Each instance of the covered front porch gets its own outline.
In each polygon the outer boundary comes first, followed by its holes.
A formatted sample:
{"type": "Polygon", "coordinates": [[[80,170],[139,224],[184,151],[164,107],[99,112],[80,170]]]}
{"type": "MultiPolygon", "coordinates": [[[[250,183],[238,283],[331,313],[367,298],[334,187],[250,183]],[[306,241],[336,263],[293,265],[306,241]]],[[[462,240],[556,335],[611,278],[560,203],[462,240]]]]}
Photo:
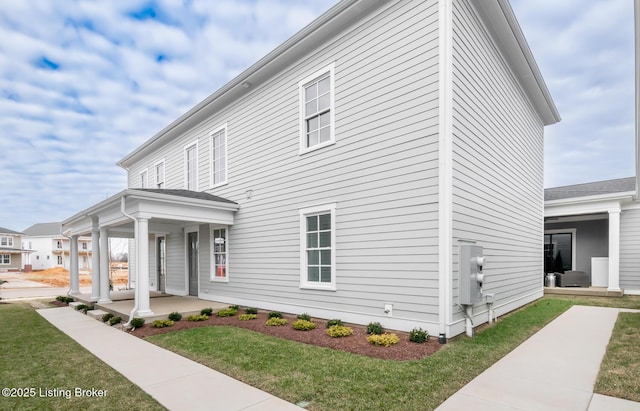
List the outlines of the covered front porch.
{"type": "Polygon", "coordinates": [[[210,242],[209,234],[199,237],[200,230],[207,234],[211,227],[227,227],[233,224],[235,211],[239,208],[237,203],[206,193],[183,190],[151,189],[127,189],[63,221],[63,233],[70,238],[70,295],[93,304],[108,312],[118,312],[123,317],[164,318],[172,311],[164,312],[174,303],[192,301],[193,311],[213,306],[209,300],[196,304],[201,279],[206,277],[205,270],[210,269],[206,263],[212,254],[207,247],[202,247],[204,255],[200,258],[200,239],[205,245],[210,242]],[[130,239],[129,266],[131,281],[135,290],[130,291],[129,298],[123,298],[116,292],[111,290],[109,279],[109,241],[112,237],[130,239]],[[92,242],[92,290],[89,296],[82,296],[79,290],[78,237],[91,234],[92,242]],[[181,300],[161,295],[194,296],[189,299],[181,300]]]}

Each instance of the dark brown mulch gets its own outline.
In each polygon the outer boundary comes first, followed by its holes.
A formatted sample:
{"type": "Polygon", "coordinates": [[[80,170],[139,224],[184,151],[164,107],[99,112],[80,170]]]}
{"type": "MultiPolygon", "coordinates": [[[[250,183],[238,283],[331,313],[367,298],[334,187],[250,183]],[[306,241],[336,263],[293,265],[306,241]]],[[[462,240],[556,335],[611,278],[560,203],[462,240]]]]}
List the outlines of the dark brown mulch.
{"type": "Polygon", "coordinates": [[[162,328],[155,328],[148,324],[131,332],[135,336],[143,338],[153,335],[162,334],[196,327],[222,325],[235,326],[259,332],[264,334],[312,345],[334,349],[377,358],[400,361],[421,359],[438,351],[441,347],[436,338],[432,337],[424,344],[418,344],[409,341],[408,332],[390,331],[398,335],[400,342],[394,346],[386,347],[375,346],[367,342],[366,327],[358,325],[346,324],[354,330],[354,334],[348,337],[332,338],[326,334],[326,320],[313,319],[317,326],[315,330],[307,331],[299,331],[292,328],[291,324],[297,319],[293,316],[287,315],[283,316],[290,322],[284,326],[266,326],[267,312],[260,312],[256,320],[240,321],[237,316],[231,317],[217,317],[215,314],[206,321],[196,322],[188,322],[185,317],[170,327],[162,328]]]}
{"type": "Polygon", "coordinates": [[[52,306],[59,307],[65,307],[69,305],[67,303],[55,300],[51,301],[49,301],[48,304],[52,306]]]}

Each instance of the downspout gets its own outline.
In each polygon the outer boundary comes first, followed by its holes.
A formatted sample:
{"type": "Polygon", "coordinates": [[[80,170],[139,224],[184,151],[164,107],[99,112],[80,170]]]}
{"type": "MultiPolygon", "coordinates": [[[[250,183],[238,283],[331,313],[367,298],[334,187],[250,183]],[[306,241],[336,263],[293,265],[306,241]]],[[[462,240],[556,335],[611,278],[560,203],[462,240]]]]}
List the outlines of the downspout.
{"type": "Polygon", "coordinates": [[[640,192],[640,178],[639,174],[640,170],[640,127],[638,110],[640,110],[640,0],[635,0],[634,5],[634,16],[635,38],[635,150],[635,179],[636,177],[635,193],[633,199],[638,200],[640,192]]]}
{"type": "MultiPolygon", "coordinates": [[[[139,298],[138,294],[139,290],[138,283],[139,285],[138,278],[138,271],[136,267],[135,277],[136,279],[136,286],[134,290],[134,306],[130,313],[128,322],[124,325],[129,325],[130,321],[134,318],[134,315],[138,309],[138,304],[139,298]]],[[[138,222],[136,218],[126,213],[125,208],[125,201],[126,197],[124,194],[121,198],[121,213],[126,217],[134,221],[134,239],[137,235],[138,222]]]]}

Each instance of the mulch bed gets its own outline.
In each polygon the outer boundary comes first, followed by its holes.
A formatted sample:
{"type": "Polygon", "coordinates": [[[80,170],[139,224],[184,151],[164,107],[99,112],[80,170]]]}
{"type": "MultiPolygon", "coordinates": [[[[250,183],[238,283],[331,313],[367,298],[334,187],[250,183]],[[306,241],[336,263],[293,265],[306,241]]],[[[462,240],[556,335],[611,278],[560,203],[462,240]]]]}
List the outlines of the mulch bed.
{"type": "Polygon", "coordinates": [[[55,300],[51,301],[49,301],[48,304],[52,306],[59,307],[65,307],[69,305],[67,303],[55,300]]]}
{"type": "Polygon", "coordinates": [[[295,316],[283,315],[289,322],[284,326],[266,326],[267,312],[259,312],[257,319],[246,321],[240,321],[237,316],[229,317],[217,317],[215,314],[205,321],[195,322],[188,322],[185,317],[170,327],[162,328],[155,328],[148,324],[143,327],[133,330],[131,334],[141,338],[183,330],[197,327],[223,325],[240,327],[273,336],[316,346],[325,347],[357,354],[383,359],[401,361],[421,359],[438,351],[441,347],[436,338],[432,337],[424,344],[418,344],[409,341],[408,333],[397,331],[388,331],[396,334],[401,339],[398,344],[388,347],[375,346],[367,342],[366,327],[358,325],[346,324],[354,330],[354,334],[348,337],[332,338],[326,334],[326,320],[313,319],[317,326],[313,331],[299,331],[292,328],[291,324],[296,320],[295,316]]]}

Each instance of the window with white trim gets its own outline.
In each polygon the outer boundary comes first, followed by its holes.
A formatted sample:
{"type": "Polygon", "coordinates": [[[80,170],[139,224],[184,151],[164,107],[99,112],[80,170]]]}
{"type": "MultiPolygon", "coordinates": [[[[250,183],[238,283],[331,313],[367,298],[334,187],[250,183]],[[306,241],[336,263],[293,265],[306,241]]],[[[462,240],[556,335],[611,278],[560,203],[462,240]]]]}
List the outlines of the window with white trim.
{"type": "Polygon", "coordinates": [[[59,240],[57,240],[56,244],[56,248],[58,249],[62,249],[62,242],[59,240]]]}
{"type": "Polygon", "coordinates": [[[57,263],[58,265],[62,265],[63,263],[63,261],[62,256],[57,256],[57,263]]]}
{"type": "Polygon", "coordinates": [[[0,245],[4,246],[8,246],[12,247],[13,245],[13,237],[11,236],[2,236],[4,237],[0,237],[0,245]]]}
{"type": "Polygon", "coordinates": [[[0,264],[4,265],[8,265],[11,264],[11,255],[9,254],[0,254],[0,264]]]}
{"type": "Polygon", "coordinates": [[[82,242],[82,247],[81,245],[82,250],[87,250],[88,248],[88,243],[86,242],[82,242]]]}
{"type": "Polygon", "coordinates": [[[335,268],[335,204],[321,206],[300,210],[301,243],[301,287],[335,290],[336,285],[335,268]]]}
{"type": "Polygon", "coordinates": [[[143,170],[145,171],[140,172],[140,188],[146,188],[147,186],[147,170],[143,170]]]}
{"type": "Polygon", "coordinates": [[[155,176],[156,188],[159,189],[164,189],[165,187],[165,164],[164,160],[161,161],[155,164],[155,176]]]}
{"type": "Polygon", "coordinates": [[[300,151],[303,153],[310,151],[335,143],[334,120],[335,114],[334,105],[334,80],[335,64],[331,64],[330,66],[310,76],[299,83],[299,89],[301,110],[300,117],[300,130],[301,136],[300,151]]]}
{"type": "Polygon", "coordinates": [[[212,266],[211,281],[221,281],[228,282],[228,267],[227,258],[228,248],[227,227],[221,227],[219,228],[212,228],[211,233],[211,246],[212,266]]]}
{"type": "Polygon", "coordinates": [[[213,187],[225,184],[227,183],[227,162],[226,125],[211,133],[211,186],[213,187]]]}
{"type": "Polygon", "coordinates": [[[186,147],[185,150],[185,186],[187,190],[197,191],[197,144],[193,144],[186,147]]]}

